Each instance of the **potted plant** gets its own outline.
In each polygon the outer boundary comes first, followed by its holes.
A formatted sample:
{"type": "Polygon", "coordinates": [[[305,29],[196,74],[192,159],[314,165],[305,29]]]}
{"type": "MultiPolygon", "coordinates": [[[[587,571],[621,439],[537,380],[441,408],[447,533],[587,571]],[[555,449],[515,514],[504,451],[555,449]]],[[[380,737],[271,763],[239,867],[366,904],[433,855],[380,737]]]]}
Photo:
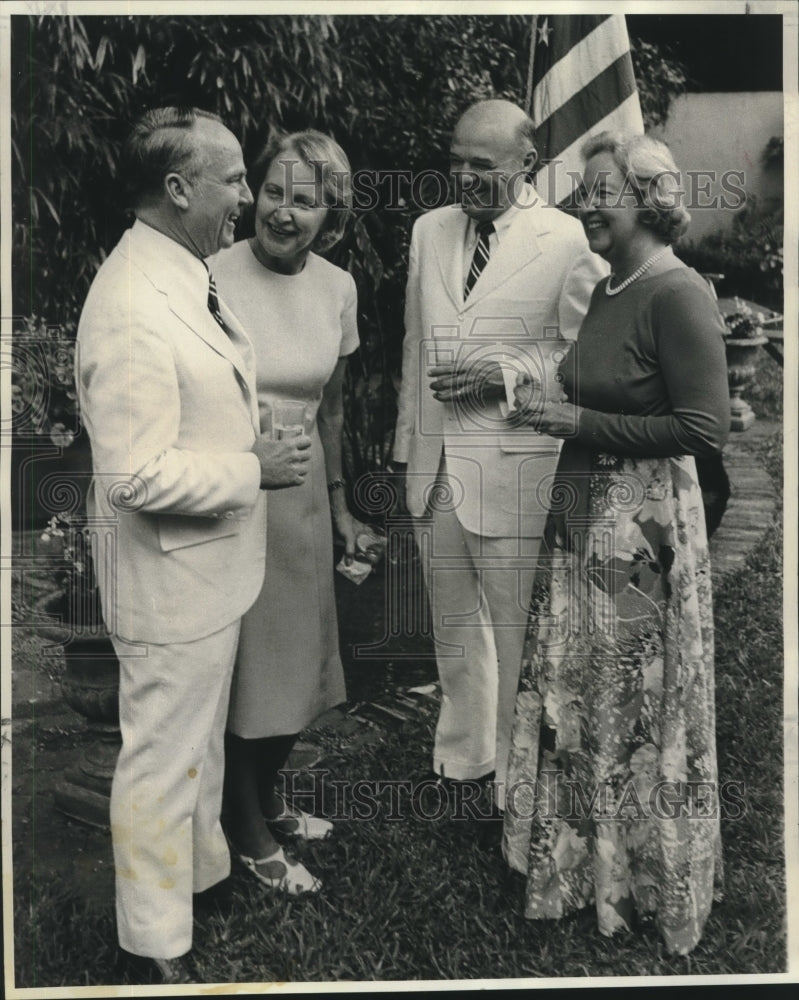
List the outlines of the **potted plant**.
{"type": "MultiPolygon", "coordinates": [[[[15,318],[10,349],[12,430],[11,441],[11,480],[12,522],[15,530],[42,529],[53,515],[63,511],[66,493],[78,498],[84,494],[91,476],[91,457],[86,434],[81,432],[74,378],[76,348],[73,329],[48,323],[38,316],[15,318]]],[[[78,504],[70,499],[70,507],[78,504]]]]}
{"type": "Polygon", "coordinates": [[[36,610],[50,621],[37,624],[38,632],[64,648],[65,668],[61,683],[64,700],[86,720],[90,741],[74,769],[67,772],[55,796],[56,806],[72,818],[103,828],[108,827],[111,782],[121,742],[118,707],[119,663],[103,621],[91,554],[90,530],[84,514],[72,511],[53,516],[40,538],[41,548],[37,554],[49,558],[55,568],[53,590],[39,600],[36,610]]]}
{"type": "Polygon", "coordinates": [[[756,372],[760,349],[767,341],[762,329],[765,318],[762,312],[756,311],[746,302],[737,297],[733,300],[734,309],[723,317],[727,330],[725,342],[730,393],[731,429],[735,431],[744,431],[755,421],[755,415],[750,405],[742,398],[742,394],[753,378],[756,372]]]}

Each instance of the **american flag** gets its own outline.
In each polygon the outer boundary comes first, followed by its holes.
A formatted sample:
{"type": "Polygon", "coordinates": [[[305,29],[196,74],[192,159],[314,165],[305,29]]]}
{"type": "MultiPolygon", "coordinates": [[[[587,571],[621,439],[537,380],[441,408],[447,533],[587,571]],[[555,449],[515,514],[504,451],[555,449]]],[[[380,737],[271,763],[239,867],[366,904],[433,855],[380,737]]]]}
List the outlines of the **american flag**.
{"type": "Polygon", "coordinates": [[[536,190],[551,204],[560,204],[573,193],[575,183],[569,173],[580,173],[583,165],[579,150],[586,138],[607,129],[640,134],[644,129],[635,81],[624,15],[584,16],[548,16],[534,17],[531,45],[530,112],[535,123],[540,167],[535,177],[536,190]]]}

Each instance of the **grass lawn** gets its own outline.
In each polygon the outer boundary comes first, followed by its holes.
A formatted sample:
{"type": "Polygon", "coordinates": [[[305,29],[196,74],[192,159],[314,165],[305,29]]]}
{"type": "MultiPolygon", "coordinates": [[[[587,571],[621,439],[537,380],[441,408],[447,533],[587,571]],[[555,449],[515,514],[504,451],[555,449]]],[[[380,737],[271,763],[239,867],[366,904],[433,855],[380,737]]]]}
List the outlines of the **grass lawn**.
{"type": "MultiPolygon", "coordinates": [[[[299,856],[323,878],[326,887],[318,897],[292,901],[264,894],[240,869],[234,869],[232,910],[196,919],[194,955],[203,982],[245,983],[639,975],[643,976],[770,973],[785,970],[782,769],[782,533],[779,513],[739,573],[718,582],[715,595],[718,743],[721,780],[744,783],[745,811],[740,818],[723,823],[726,898],[715,906],[700,944],[689,957],[668,957],[653,927],[610,940],[600,936],[590,909],[559,922],[529,922],[521,916],[522,881],[508,871],[496,848],[481,846],[474,822],[415,817],[394,818],[388,789],[376,793],[376,816],[357,818],[366,807],[336,798],[334,782],[416,780],[428,771],[436,706],[422,706],[412,721],[392,731],[370,730],[370,738],[353,747],[334,731],[317,732],[327,769],[321,798],[328,814],[344,815],[331,841],[299,848],[299,856]]],[[[42,888],[18,883],[15,902],[17,986],[68,986],[116,983],[113,904],[89,906],[70,886],[54,883],[42,888]]],[[[761,414],[773,417],[781,399],[771,362],[762,377],[772,383],[749,397],[761,414]]],[[[782,435],[762,445],[762,458],[782,495],[782,435]]],[[[395,666],[387,682],[401,681],[395,666]]]]}

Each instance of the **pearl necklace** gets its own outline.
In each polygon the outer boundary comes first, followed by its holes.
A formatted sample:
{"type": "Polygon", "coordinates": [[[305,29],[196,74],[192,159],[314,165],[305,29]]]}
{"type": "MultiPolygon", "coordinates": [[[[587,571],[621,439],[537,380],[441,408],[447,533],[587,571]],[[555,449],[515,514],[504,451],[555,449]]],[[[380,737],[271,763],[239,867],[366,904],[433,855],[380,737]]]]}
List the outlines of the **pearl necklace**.
{"type": "Polygon", "coordinates": [[[605,287],[606,295],[611,296],[618,294],[631,284],[646,272],[654,262],[664,255],[670,246],[665,246],[651,256],[630,275],[615,288],[610,287],[611,274],[605,287]]]}

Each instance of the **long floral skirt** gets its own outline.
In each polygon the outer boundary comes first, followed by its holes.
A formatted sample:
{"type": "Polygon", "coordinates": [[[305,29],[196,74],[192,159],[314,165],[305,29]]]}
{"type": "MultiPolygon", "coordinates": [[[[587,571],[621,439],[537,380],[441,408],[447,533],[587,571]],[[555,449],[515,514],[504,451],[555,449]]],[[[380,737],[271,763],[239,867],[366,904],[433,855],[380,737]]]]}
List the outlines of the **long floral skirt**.
{"type": "Polygon", "coordinates": [[[525,915],[530,918],[556,918],[595,902],[600,933],[608,935],[631,927],[635,916],[653,915],[669,951],[686,954],[697,944],[714,898],[720,898],[722,872],[715,731],[711,582],[702,504],[693,458],[635,459],[593,454],[585,471],[563,479],[554,492],[542,582],[533,595],[509,760],[503,850],[510,867],[526,874],[525,915]]]}

